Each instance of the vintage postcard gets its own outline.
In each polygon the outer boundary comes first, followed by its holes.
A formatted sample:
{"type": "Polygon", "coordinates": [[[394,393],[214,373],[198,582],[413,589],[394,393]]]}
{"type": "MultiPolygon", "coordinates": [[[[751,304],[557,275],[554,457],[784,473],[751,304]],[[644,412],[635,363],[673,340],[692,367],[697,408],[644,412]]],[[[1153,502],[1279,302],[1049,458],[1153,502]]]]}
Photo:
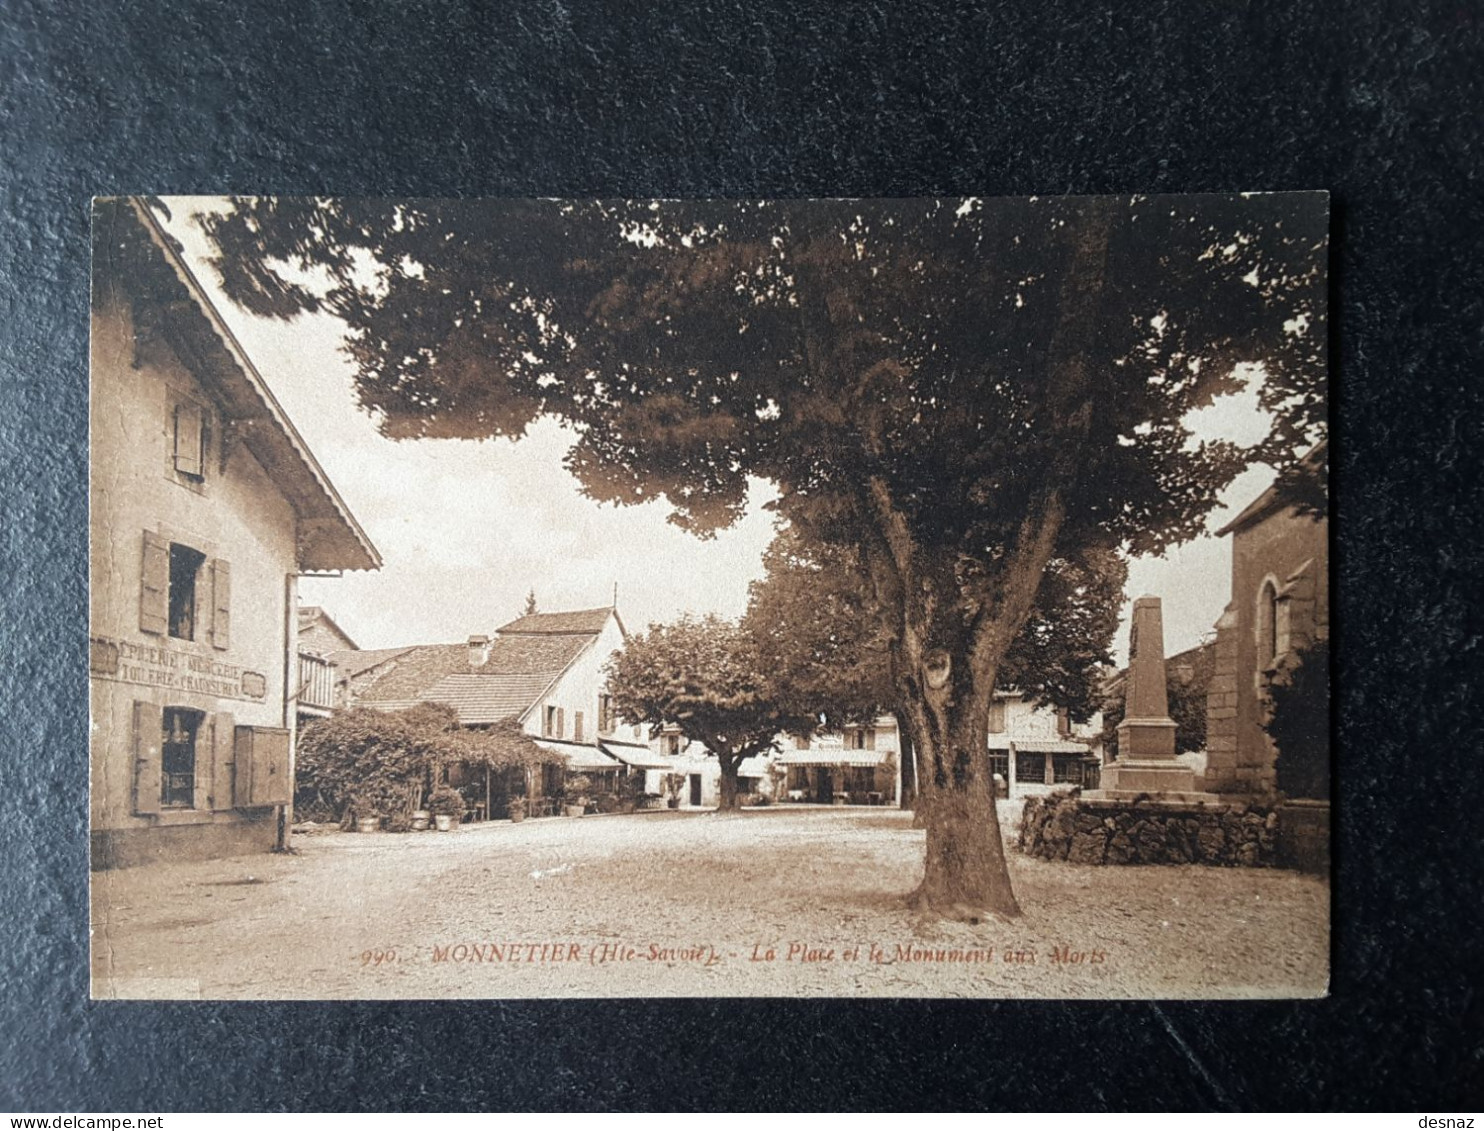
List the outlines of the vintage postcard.
{"type": "Polygon", "coordinates": [[[1326,312],[1329,198],[1322,193],[995,199],[679,201],[117,197],[95,201],[91,341],[90,704],[92,995],[120,1000],[638,997],[1291,998],[1325,995],[1330,971],[1326,312]]]}

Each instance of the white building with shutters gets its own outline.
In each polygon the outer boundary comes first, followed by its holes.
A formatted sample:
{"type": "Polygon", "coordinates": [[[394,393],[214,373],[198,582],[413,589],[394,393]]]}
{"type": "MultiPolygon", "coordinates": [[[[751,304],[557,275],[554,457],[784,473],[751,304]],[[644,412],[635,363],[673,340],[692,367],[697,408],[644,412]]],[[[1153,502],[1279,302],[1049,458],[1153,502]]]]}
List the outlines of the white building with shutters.
{"type": "Polygon", "coordinates": [[[267,850],[283,843],[291,813],[297,685],[297,578],[302,574],[380,567],[380,558],[148,206],[134,199],[100,201],[96,207],[91,337],[90,596],[91,830],[93,867],[267,850]]]}

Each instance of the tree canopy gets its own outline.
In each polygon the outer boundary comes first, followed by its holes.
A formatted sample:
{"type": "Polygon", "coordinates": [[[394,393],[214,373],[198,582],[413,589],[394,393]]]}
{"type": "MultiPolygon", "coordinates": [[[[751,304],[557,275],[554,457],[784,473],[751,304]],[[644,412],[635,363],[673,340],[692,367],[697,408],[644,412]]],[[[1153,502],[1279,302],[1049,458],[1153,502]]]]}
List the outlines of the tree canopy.
{"type": "MultiPolygon", "coordinates": [[[[805,541],[795,530],[785,529],[764,553],[764,578],[752,584],[745,626],[757,644],[763,667],[797,712],[819,718],[823,727],[831,730],[896,710],[896,684],[891,671],[891,618],[877,602],[857,549],[805,541]]],[[[1000,688],[1021,690],[1033,702],[1067,710],[1072,718],[1082,723],[1103,707],[1102,686],[1117,628],[1128,564],[1117,553],[1101,550],[1084,554],[1081,561],[1053,560],[1048,564],[1030,614],[1000,665],[1000,688]]]]}
{"type": "Polygon", "coordinates": [[[630,637],[608,665],[608,689],[615,710],[629,723],[675,727],[688,739],[700,743],[717,758],[721,771],[721,808],[737,807],[737,771],[743,760],[769,750],[780,733],[812,730],[812,719],[791,710],[764,664],[752,636],[738,623],[709,616],[681,619],[669,625],[651,625],[648,631],[630,637]]]}
{"type": "Polygon", "coordinates": [[[1051,562],[1086,563],[1095,553],[1150,553],[1197,535],[1220,490],[1253,458],[1289,463],[1324,424],[1326,201],[1317,193],[1234,196],[1042,198],[988,201],[436,202],[246,199],[204,220],[227,293],[252,311],[278,317],[325,309],[344,321],[361,401],[389,436],[518,436],[542,414],[563,418],[578,435],[567,462],[590,497],[621,504],[668,498],[676,524],[705,535],[742,514],[750,475],[773,482],[783,516],[809,540],[856,550],[887,623],[897,697],[917,752],[929,843],[919,903],[956,914],[1015,913],[985,762],[988,705],[1008,651],[1028,620],[1051,562]],[[1263,402],[1280,410],[1269,440],[1249,451],[1191,432],[1190,413],[1246,385],[1246,366],[1261,366],[1263,402]]]}

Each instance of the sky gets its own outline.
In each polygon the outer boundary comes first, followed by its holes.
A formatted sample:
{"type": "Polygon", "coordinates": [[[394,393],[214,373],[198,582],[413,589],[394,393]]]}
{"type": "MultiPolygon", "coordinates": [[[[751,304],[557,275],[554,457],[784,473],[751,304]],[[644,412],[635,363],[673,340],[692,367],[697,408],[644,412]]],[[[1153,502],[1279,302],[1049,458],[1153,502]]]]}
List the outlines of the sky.
{"type": "MultiPolygon", "coordinates": [[[[543,612],[598,607],[614,603],[630,631],[690,613],[736,617],[746,609],[749,583],[762,575],[761,555],[775,533],[773,516],[762,507],[775,493],[769,483],[754,480],[745,518],[706,541],[668,524],[664,502],[633,506],[601,505],[585,497],[561,460],[574,436],[552,421],[542,419],[521,440],[389,440],[379,434],[374,419],[355,403],[352,365],[341,350],[341,324],[330,315],[307,315],[288,323],[253,317],[224,298],[209,262],[210,243],[189,215],[219,203],[209,198],[170,198],[170,230],[181,242],[200,281],[384,560],[379,571],[300,579],[300,602],[322,606],[363,649],[461,640],[490,631],[520,614],[531,591],[543,612]]],[[[1236,479],[1206,522],[1208,534],[1157,557],[1133,560],[1114,659],[1125,662],[1132,600],[1146,594],[1162,598],[1166,654],[1192,647],[1208,635],[1230,596],[1230,539],[1210,536],[1272,481],[1270,470],[1255,466],[1236,479]]],[[[1199,435],[1252,443],[1266,435],[1269,423],[1256,404],[1256,376],[1243,395],[1224,398],[1190,420],[1199,435]]]]}

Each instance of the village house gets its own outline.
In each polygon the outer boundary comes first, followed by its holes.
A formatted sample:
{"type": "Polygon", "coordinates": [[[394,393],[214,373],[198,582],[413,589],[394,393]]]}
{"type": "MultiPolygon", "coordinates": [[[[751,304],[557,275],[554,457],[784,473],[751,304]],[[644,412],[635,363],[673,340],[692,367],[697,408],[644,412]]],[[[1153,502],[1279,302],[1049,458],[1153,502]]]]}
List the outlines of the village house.
{"type": "MultiPolygon", "coordinates": [[[[1271,487],[1216,533],[1232,536],[1232,598],[1216,625],[1215,663],[1207,705],[1207,759],[1205,788],[1213,793],[1271,794],[1277,786],[1275,763],[1277,751],[1263,727],[1269,706],[1268,689],[1276,673],[1313,643],[1329,638],[1328,528],[1325,517],[1303,513],[1271,487]]],[[[1311,464],[1325,457],[1324,444],[1305,457],[1311,464]]]]}
{"type": "Polygon", "coordinates": [[[344,703],[344,691],[339,672],[330,657],[334,652],[357,648],[353,639],[320,606],[300,606],[298,610],[297,651],[297,677],[294,701],[300,727],[313,718],[325,718],[344,703]]]}
{"type": "Polygon", "coordinates": [[[841,731],[819,733],[809,737],[782,736],[773,763],[785,772],[780,800],[829,804],[837,799],[850,804],[897,805],[901,794],[900,745],[897,721],[892,715],[882,715],[867,725],[848,726],[841,731]]]}
{"type": "Polygon", "coordinates": [[[1014,689],[995,692],[990,708],[988,748],[990,768],[1002,790],[1010,797],[1031,796],[1070,786],[1096,789],[1102,760],[1101,747],[1102,716],[1099,712],[1085,724],[1073,724],[1066,711],[1039,704],[1014,689]]]}
{"type": "Polygon", "coordinates": [[[93,867],[271,850],[284,844],[291,817],[297,686],[297,578],[304,574],[379,568],[380,558],[148,205],[136,199],[101,200],[96,208],[91,333],[90,590],[91,834],[93,867]]]}
{"type": "MultiPolygon", "coordinates": [[[[902,797],[901,742],[897,720],[887,713],[866,724],[808,736],[778,735],[772,751],[744,761],[739,769],[739,793],[745,804],[764,795],[771,801],[818,804],[899,805],[902,797]]],[[[1073,785],[1096,789],[1101,762],[1101,713],[1084,724],[1071,724],[1066,712],[1037,704],[1016,690],[997,692],[991,708],[987,760],[1002,793],[1021,798],[1073,785]]],[[[719,803],[720,768],[715,759],[700,743],[687,742],[675,727],[663,728],[655,737],[656,752],[675,761],[674,772],[685,775],[680,807],[713,807],[719,803]]]]}
{"type": "MultiPolygon", "coordinates": [[[[615,607],[527,615],[501,626],[491,635],[475,634],[462,643],[332,653],[330,659],[342,673],[348,705],[400,711],[425,701],[453,707],[462,726],[482,727],[513,718],[538,746],[556,756],[533,791],[536,798],[561,794],[566,774],[584,774],[594,782],[594,792],[613,792],[620,778],[629,779],[639,792],[651,783],[642,778],[647,770],[668,770],[671,763],[652,752],[646,728],[626,725],[617,718],[606,690],[605,666],[624,643],[627,633],[615,607]]],[[[489,797],[484,803],[486,815],[495,815],[489,797]]]]}

